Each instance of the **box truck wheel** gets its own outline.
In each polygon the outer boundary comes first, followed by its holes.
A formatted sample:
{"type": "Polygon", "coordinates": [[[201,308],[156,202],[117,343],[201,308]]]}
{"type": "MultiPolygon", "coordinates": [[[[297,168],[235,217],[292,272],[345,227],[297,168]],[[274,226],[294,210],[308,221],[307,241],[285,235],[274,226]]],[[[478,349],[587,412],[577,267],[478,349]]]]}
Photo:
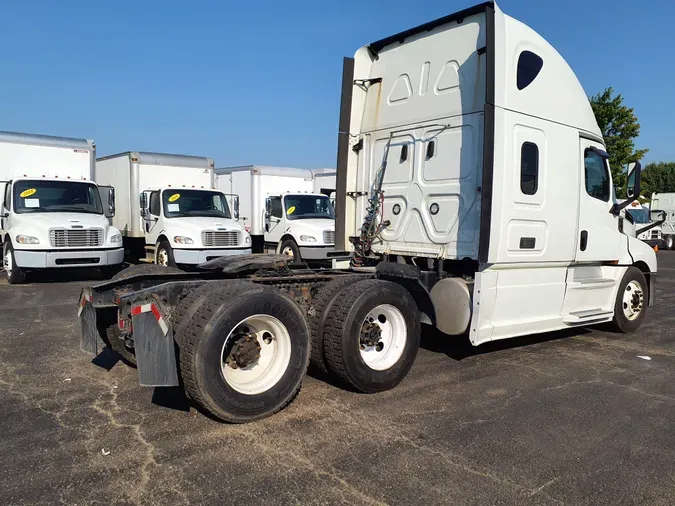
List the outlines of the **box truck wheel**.
{"type": "Polygon", "coordinates": [[[299,249],[297,244],[294,240],[289,238],[283,241],[280,246],[279,250],[280,254],[288,256],[292,258],[294,262],[299,262],[302,260],[300,254],[299,249]]]}
{"type": "Polygon", "coordinates": [[[9,240],[5,242],[3,257],[3,265],[7,278],[9,284],[20,284],[24,282],[26,278],[25,272],[15,263],[14,251],[11,243],[9,240]]]}
{"type": "Polygon", "coordinates": [[[357,282],[339,293],[334,301],[324,324],[323,335],[324,355],[328,369],[340,379],[360,391],[368,393],[382,391],[393,388],[407,375],[416,357],[419,348],[421,329],[419,314],[415,301],[407,290],[392,282],[372,279],[357,282]]]}
{"type": "Polygon", "coordinates": [[[318,289],[312,300],[311,306],[308,311],[308,322],[312,341],[311,348],[310,366],[315,369],[324,373],[328,372],[325,363],[323,345],[323,332],[325,321],[339,292],[346,287],[363,279],[363,276],[342,275],[327,283],[318,289]]]}
{"type": "Polygon", "coordinates": [[[673,250],[674,245],[675,241],[674,236],[670,235],[667,235],[665,239],[665,249],[669,250],[673,250]]]}
{"type": "Polygon", "coordinates": [[[156,264],[161,266],[168,267],[176,267],[173,251],[170,245],[167,240],[161,240],[156,246],[156,264]]]}
{"type": "Polygon", "coordinates": [[[309,356],[309,332],[302,312],[295,302],[278,290],[250,283],[235,283],[230,286],[216,288],[193,314],[188,323],[182,326],[180,341],[180,368],[186,390],[194,402],[223,422],[243,423],[270,416],[290,403],[298,393],[307,368],[309,356]]]}
{"type": "Polygon", "coordinates": [[[648,286],[644,275],[637,267],[629,267],[622,278],[617,294],[614,311],[614,318],[611,325],[614,331],[625,333],[634,332],[639,328],[643,321],[645,316],[648,303],[648,286]]]}

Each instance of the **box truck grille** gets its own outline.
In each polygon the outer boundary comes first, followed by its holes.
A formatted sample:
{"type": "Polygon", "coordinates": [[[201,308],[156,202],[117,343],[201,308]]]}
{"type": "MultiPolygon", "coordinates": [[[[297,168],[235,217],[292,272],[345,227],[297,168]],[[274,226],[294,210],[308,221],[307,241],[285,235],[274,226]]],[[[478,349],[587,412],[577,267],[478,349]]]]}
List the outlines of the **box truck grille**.
{"type": "Polygon", "coordinates": [[[58,229],[56,230],[50,230],[50,242],[52,247],[62,248],[63,247],[79,248],[90,247],[97,247],[103,244],[103,229],[86,229],[78,230],[58,229]]]}
{"type": "Polygon", "coordinates": [[[333,231],[327,230],[323,232],[323,240],[325,244],[334,244],[335,242],[335,232],[333,231]]]}
{"type": "Polygon", "coordinates": [[[206,231],[202,233],[202,242],[205,247],[230,247],[239,245],[240,239],[240,233],[237,231],[206,231]]]}

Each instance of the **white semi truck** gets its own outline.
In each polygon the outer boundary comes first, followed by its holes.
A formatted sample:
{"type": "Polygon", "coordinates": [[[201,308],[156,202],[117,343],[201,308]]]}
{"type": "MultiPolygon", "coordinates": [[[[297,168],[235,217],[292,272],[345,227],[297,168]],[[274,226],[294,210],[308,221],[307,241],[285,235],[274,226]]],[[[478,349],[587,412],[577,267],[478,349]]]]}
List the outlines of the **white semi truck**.
{"type": "Polygon", "coordinates": [[[23,283],[27,271],[71,267],[96,268],[106,271],[118,268],[123,260],[122,238],[118,230],[109,224],[109,220],[114,214],[114,189],[110,187],[98,187],[92,180],[95,155],[95,143],[89,140],[6,132],[0,132],[0,193],[2,200],[0,219],[3,253],[3,266],[8,282],[12,284],[23,283]]]}
{"type": "Polygon", "coordinates": [[[101,184],[114,186],[117,190],[117,210],[113,222],[122,234],[126,251],[144,261],[170,267],[192,267],[221,256],[246,254],[251,252],[251,238],[238,221],[238,197],[224,194],[216,189],[213,162],[210,158],[143,152],[127,152],[100,158],[96,161],[95,180],[101,184]]]}
{"type": "Polygon", "coordinates": [[[650,209],[662,211],[665,213],[665,220],[661,225],[661,229],[663,237],[663,244],[665,249],[670,250],[675,249],[675,193],[653,193],[651,197],[650,209]]]}
{"type": "MultiPolygon", "coordinates": [[[[655,294],[656,255],[653,249],[624,231],[626,205],[614,201],[608,155],[585,91],[562,56],[532,29],[505,14],[490,1],[369,44],[345,60],[339,128],[336,197],[336,244],[351,254],[350,269],[296,269],[277,254],[213,260],[203,276],[130,271],[127,278],[83,290],[81,301],[82,348],[94,353],[108,334],[133,345],[141,385],[184,385],[193,401],[222,421],[245,422],[272,415],[294,399],[308,362],[354,389],[371,393],[393,388],[408,374],[418,352],[422,322],[438,327],[450,340],[467,338],[475,345],[516,336],[607,323],[621,333],[638,329],[655,294]],[[108,324],[110,333],[95,330],[108,324]]],[[[626,203],[640,194],[640,164],[631,164],[626,203]]]]}
{"type": "MultiPolygon", "coordinates": [[[[243,224],[251,231],[254,252],[274,252],[283,254],[292,258],[296,261],[320,261],[327,260],[329,254],[334,251],[334,211],[329,195],[315,191],[315,174],[309,170],[293,168],[258,166],[242,166],[216,169],[219,190],[241,195],[241,211],[243,224]]],[[[331,184],[322,171],[317,173],[325,183],[331,184]]]]}

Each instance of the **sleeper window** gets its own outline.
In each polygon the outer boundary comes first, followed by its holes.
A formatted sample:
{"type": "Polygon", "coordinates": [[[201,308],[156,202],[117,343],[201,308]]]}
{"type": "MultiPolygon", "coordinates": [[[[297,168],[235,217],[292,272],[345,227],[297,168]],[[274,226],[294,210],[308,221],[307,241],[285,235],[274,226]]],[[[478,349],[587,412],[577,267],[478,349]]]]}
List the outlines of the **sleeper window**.
{"type": "Polygon", "coordinates": [[[527,51],[527,50],[520,53],[517,66],[517,86],[518,90],[522,90],[531,84],[539,74],[543,66],[543,59],[531,51],[527,51]]]}
{"type": "Polygon", "coordinates": [[[586,191],[590,196],[606,202],[610,199],[610,180],[606,162],[598,153],[589,149],[586,151],[584,163],[585,169],[585,181],[586,191]]]}
{"type": "Polygon", "coordinates": [[[538,187],[539,150],[536,144],[530,142],[526,142],[522,144],[521,153],[521,178],[520,185],[522,193],[526,195],[532,195],[536,194],[538,187]]]}

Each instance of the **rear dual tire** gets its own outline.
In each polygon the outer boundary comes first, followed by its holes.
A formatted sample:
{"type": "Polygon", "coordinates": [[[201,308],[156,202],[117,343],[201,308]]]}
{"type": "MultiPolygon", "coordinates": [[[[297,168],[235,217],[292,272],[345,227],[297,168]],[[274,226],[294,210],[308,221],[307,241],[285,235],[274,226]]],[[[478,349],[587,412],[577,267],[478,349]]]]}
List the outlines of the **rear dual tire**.
{"type": "Polygon", "coordinates": [[[310,343],[308,328],[301,310],[289,297],[274,289],[246,282],[219,287],[202,300],[201,304],[181,326],[176,337],[180,345],[180,368],[186,391],[196,404],[221,421],[239,423],[254,421],[274,414],[290,403],[298,393],[308,365],[310,343]]]}
{"type": "Polygon", "coordinates": [[[372,279],[357,282],[341,290],[331,303],[322,330],[323,350],[327,369],[342,382],[361,392],[372,393],[388,390],[399,384],[410,371],[418,352],[421,333],[421,324],[416,304],[409,292],[395,283],[372,279]]]}

